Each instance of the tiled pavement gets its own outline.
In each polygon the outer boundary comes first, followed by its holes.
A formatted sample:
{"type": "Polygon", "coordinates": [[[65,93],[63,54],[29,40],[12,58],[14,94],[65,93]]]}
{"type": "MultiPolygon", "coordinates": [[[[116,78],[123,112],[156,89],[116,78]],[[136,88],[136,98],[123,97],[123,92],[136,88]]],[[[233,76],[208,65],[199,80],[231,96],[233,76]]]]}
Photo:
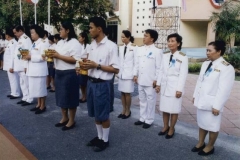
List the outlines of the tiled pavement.
{"type": "MultiPolygon", "coordinates": [[[[222,118],[221,129],[220,131],[227,134],[236,136],[240,137],[240,81],[235,81],[230,97],[225,106],[222,118]]],[[[178,120],[181,121],[192,124],[197,126],[196,113],[197,109],[193,106],[192,101],[193,94],[197,80],[198,76],[199,75],[189,74],[187,78],[186,84],[185,87],[185,93],[183,97],[182,110],[179,116],[178,120]]],[[[132,105],[140,106],[139,105],[138,95],[137,97],[133,97],[133,100],[132,105]]],[[[156,113],[162,114],[159,111],[159,95],[156,109],[156,113]]]]}

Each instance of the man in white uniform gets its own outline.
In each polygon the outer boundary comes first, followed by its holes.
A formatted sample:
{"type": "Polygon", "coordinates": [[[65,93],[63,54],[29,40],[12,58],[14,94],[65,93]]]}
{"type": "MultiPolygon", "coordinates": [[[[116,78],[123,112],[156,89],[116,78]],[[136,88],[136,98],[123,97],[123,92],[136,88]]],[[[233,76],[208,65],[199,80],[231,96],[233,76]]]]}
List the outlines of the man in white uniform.
{"type": "Polygon", "coordinates": [[[34,99],[29,96],[28,78],[26,75],[26,70],[28,62],[24,60],[21,59],[19,49],[23,49],[30,50],[32,46],[32,42],[30,38],[24,33],[24,29],[23,26],[16,26],[13,30],[14,34],[18,39],[17,47],[15,48],[14,57],[14,71],[17,72],[20,78],[20,86],[22,91],[23,97],[21,101],[17,102],[17,104],[22,104],[22,106],[30,105],[34,99]]]}
{"type": "Polygon", "coordinates": [[[139,47],[136,52],[137,54],[136,63],[134,71],[134,79],[135,83],[138,83],[139,96],[140,104],[140,120],[134,123],[136,125],[142,125],[143,123],[143,128],[147,129],[151,126],[154,120],[155,111],[156,99],[156,94],[155,90],[158,74],[159,73],[162,56],[163,53],[162,50],[155,47],[154,43],[158,38],[158,33],[154,30],[150,29],[146,29],[148,30],[145,30],[144,38],[143,40],[144,46],[139,47]]]}
{"type": "Polygon", "coordinates": [[[7,29],[6,32],[6,38],[9,42],[5,49],[4,60],[3,70],[7,71],[8,76],[10,84],[11,93],[7,97],[11,98],[9,99],[14,99],[19,98],[21,93],[20,94],[19,78],[16,72],[14,72],[13,68],[13,64],[14,58],[13,60],[14,55],[15,47],[16,49],[17,42],[14,38],[14,34],[12,30],[13,29],[7,29]]]}

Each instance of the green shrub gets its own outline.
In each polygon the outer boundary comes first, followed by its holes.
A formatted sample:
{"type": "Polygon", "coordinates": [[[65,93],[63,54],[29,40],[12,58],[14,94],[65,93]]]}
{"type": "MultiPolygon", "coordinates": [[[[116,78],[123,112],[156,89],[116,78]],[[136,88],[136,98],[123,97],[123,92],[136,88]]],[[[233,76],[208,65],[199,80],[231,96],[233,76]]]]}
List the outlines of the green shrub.
{"type": "Polygon", "coordinates": [[[237,51],[233,53],[226,54],[223,56],[225,60],[229,63],[236,69],[240,69],[240,51],[237,51]]]}
{"type": "Polygon", "coordinates": [[[199,63],[191,63],[191,65],[190,63],[188,67],[189,73],[193,73],[200,72],[201,66],[201,64],[199,63]]]}

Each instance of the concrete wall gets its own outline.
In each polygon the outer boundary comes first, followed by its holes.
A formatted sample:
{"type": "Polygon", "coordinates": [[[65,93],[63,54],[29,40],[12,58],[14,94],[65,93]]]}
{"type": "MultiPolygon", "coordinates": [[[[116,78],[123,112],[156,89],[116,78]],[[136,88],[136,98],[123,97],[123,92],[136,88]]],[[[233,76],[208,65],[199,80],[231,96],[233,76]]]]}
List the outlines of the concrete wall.
{"type": "Polygon", "coordinates": [[[183,47],[198,47],[196,48],[205,47],[206,45],[207,34],[208,26],[208,22],[202,21],[182,21],[180,24],[180,34],[183,38],[183,47]]]}

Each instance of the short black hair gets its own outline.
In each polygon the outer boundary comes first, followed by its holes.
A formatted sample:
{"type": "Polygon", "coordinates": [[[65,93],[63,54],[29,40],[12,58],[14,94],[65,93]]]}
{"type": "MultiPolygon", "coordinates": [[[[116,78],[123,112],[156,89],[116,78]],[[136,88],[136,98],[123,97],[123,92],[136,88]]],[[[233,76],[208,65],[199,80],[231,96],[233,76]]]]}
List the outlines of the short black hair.
{"type": "Polygon", "coordinates": [[[168,34],[167,41],[171,38],[176,38],[176,41],[181,44],[178,46],[178,50],[180,51],[182,47],[182,35],[181,37],[178,33],[174,33],[169,35],[168,34]]]}
{"type": "Polygon", "coordinates": [[[48,35],[48,40],[52,41],[53,43],[54,41],[54,36],[50,35],[49,37],[48,35]]]}
{"type": "Polygon", "coordinates": [[[93,23],[96,27],[101,27],[104,34],[106,34],[106,29],[107,31],[106,27],[107,29],[106,25],[106,21],[101,17],[93,17],[89,19],[89,23],[93,23]]]}
{"type": "Polygon", "coordinates": [[[66,22],[62,22],[61,25],[65,30],[69,30],[68,37],[67,41],[71,40],[73,38],[77,39],[77,35],[76,34],[73,26],[72,23],[71,23],[67,21],[66,22]]]}
{"type": "Polygon", "coordinates": [[[61,40],[60,34],[55,34],[54,37],[54,39],[59,40],[57,41],[61,40]]]}
{"type": "Polygon", "coordinates": [[[86,32],[82,32],[79,34],[83,39],[84,37],[84,48],[86,48],[86,46],[89,42],[88,34],[86,32]]]}
{"type": "Polygon", "coordinates": [[[5,38],[6,38],[4,33],[1,34],[3,40],[5,40],[5,38]]]}
{"type": "Polygon", "coordinates": [[[131,34],[131,32],[127,30],[123,30],[122,32],[125,36],[126,38],[130,38],[130,42],[134,43],[132,42],[134,42],[134,38],[131,34]]]}
{"type": "Polygon", "coordinates": [[[209,45],[215,46],[214,47],[216,51],[221,51],[220,55],[223,56],[226,50],[226,42],[222,40],[215,40],[217,41],[213,41],[208,44],[209,45]]]}
{"type": "Polygon", "coordinates": [[[25,30],[23,26],[19,25],[15,26],[14,28],[18,33],[20,31],[25,32],[25,30]]]}
{"type": "Polygon", "coordinates": [[[7,35],[13,38],[14,37],[13,28],[7,28],[6,31],[6,35],[7,35]]]}
{"type": "Polygon", "coordinates": [[[44,30],[44,36],[48,37],[50,35],[48,31],[44,30]]]}
{"type": "Polygon", "coordinates": [[[40,38],[43,38],[44,36],[44,32],[43,28],[37,25],[32,25],[30,28],[30,30],[34,29],[36,33],[37,33],[40,38]]]}
{"type": "Polygon", "coordinates": [[[155,30],[151,29],[147,29],[146,31],[145,29],[145,33],[149,34],[151,38],[155,39],[154,40],[153,42],[156,42],[158,38],[158,32],[155,30]]]}

